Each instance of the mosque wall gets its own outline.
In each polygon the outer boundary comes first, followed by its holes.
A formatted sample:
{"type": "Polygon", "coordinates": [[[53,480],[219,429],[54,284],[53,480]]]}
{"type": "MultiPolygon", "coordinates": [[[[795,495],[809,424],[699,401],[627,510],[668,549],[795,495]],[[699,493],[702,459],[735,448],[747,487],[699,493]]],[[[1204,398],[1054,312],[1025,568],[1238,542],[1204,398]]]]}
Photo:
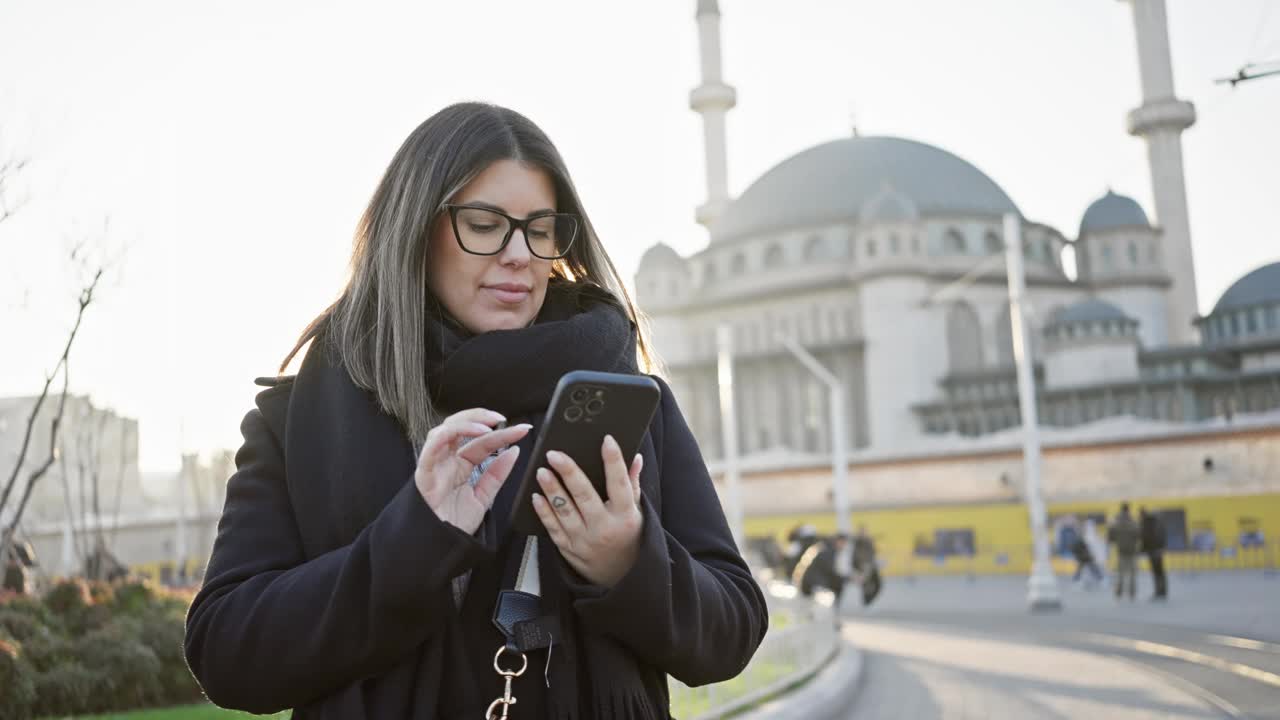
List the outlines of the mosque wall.
{"type": "MultiPolygon", "coordinates": [[[[1117,306],[1128,315],[1139,321],[1138,333],[1144,347],[1149,348],[1164,347],[1168,345],[1168,306],[1167,291],[1162,288],[1147,286],[1130,286],[1103,288],[1098,290],[1095,296],[1117,306]]],[[[1192,319],[1187,317],[1186,321],[1189,325],[1192,319]]]]}
{"type": "MultiPolygon", "coordinates": [[[[1198,433],[1047,446],[1043,451],[1042,482],[1047,502],[1116,501],[1138,496],[1173,498],[1280,493],[1280,424],[1233,430],[1229,428],[1198,433]]],[[[928,457],[853,460],[850,466],[848,491],[856,515],[857,508],[1019,501],[1025,481],[1020,449],[943,453],[928,457]]],[[[830,465],[743,474],[744,509],[748,515],[762,517],[791,513],[829,512],[831,505],[830,465]]],[[[724,489],[717,475],[717,490],[724,489]]]]}
{"type": "Polygon", "coordinates": [[[1067,342],[1057,346],[1045,354],[1045,384],[1048,389],[1095,386],[1101,383],[1135,381],[1139,375],[1136,343],[1132,337],[1092,338],[1082,344],[1067,342]]]}
{"type": "Polygon", "coordinates": [[[945,308],[934,305],[922,307],[920,301],[928,295],[929,283],[925,278],[906,276],[886,276],[864,282],[859,289],[865,350],[868,413],[871,445],[881,448],[902,448],[922,436],[919,424],[911,409],[912,405],[932,399],[937,395],[936,381],[948,372],[945,348],[945,308]]]}

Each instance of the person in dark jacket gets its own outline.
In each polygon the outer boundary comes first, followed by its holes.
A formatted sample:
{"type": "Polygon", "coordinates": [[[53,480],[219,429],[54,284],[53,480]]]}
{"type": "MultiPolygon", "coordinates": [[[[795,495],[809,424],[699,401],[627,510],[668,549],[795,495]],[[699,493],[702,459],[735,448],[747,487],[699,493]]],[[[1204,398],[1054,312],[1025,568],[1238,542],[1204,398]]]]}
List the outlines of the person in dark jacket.
{"type": "Polygon", "coordinates": [[[852,547],[853,580],[861,588],[862,602],[864,606],[870,605],[882,589],[882,580],[879,572],[874,541],[865,525],[859,525],[853,538],[852,547]]]}
{"type": "Polygon", "coordinates": [[[187,613],[185,652],[191,670],[213,703],[260,714],[292,708],[294,718],[569,718],[668,718],[667,675],[692,686],[726,680],[742,671],[767,631],[765,600],[736,547],[693,436],[667,384],[638,456],[625,459],[609,439],[601,449],[609,500],[603,501],[572,459],[553,453],[531,459],[530,449],[559,377],[572,369],[637,373],[650,357],[632,305],[585,212],[559,153],[532,121],[506,108],[468,102],[443,109],[414,130],[392,160],[359,225],[349,282],[337,301],[309,326],[280,369],[309,344],[297,376],[270,379],[241,425],[243,440],[203,584],[187,613]],[[518,482],[529,462],[540,471],[535,508],[548,534],[523,537],[509,525],[518,482]],[[498,603],[500,590],[523,589],[519,606],[498,603]]]}
{"type": "Polygon", "coordinates": [[[1095,560],[1086,540],[1082,534],[1077,534],[1071,544],[1070,550],[1077,562],[1077,567],[1072,580],[1078,582],[1085,571],[1089,572],[1090,577],[1085,580],[1087,589],[1102,581],[1102,573],[1095,560]]]}
{"type": "Polygon", "coordinates": [[[1130,600],[1134,600],[1136,593],[1136,559],[1140,546],[1141,534],[1140,529],[1131,515],[1128,502],[1123,502],[1119,514],[1108,529],[1108,541],[1116,548],[1117,562],[1117,577],[1115,585],[1115,594],[1118,599],[1127,591],[1130,600]]]}
{"type": "Polygon", "coordinates": [[[1153,579],[1154,589],[1152,600],[1167,600],[1167,580],[1163,560],[1163,554],[1166,544],[1166,531],[1159,517],[1149,512],[1144,508],[1140,508],[1139,513],[1142,551],[1147,555],[1153,579]]]}

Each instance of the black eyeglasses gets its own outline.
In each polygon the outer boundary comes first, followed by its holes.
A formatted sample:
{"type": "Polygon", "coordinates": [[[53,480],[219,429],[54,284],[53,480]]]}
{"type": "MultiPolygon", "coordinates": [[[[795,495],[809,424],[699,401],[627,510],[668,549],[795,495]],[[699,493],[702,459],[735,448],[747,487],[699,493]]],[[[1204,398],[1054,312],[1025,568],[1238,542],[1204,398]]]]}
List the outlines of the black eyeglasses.
{"type": "Polygon", "coordinates": [[[448,210],[455,235],[462,249],[471,254],[489,256],[501,253],[508,244],[516,229],[522,230],[526,244],[533,255],[542,259],[557,259],[566,256],[576,237],[580,224],[578,216],[567,213],[544,213],[520,220],[493,208],[448,204],[441,207],[448,210]]]}

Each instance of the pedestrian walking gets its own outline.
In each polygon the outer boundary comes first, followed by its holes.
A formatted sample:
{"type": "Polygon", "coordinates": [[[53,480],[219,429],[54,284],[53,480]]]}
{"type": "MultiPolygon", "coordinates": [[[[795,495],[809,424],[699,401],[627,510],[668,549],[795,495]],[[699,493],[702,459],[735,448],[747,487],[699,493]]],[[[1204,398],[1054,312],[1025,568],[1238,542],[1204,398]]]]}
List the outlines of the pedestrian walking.
{"type": "Polygon", "coordinates": [[[1166,533],[1164,525],[1157,515],[1150,513],[1144,508],[1140,507],[1139,512],[1142,550],[1147,556],[1153,580],[1154,588],[1152,600],[1161,601],[1167,599],[1168,590],[1163,558],[1163,553],[1166,546],[1166,533]]]}
{"type": "Polygon", "coordinates": [[[1077,567],[1073,577],[1073,581],[1080,581],[1082,575],[1088,570],[1089,576],[1084,579],[1086,589],[1093,589],[1102,579],[1102,573],[1097,564],[1083,533],[1079,533],[1075,537],[1070,549],[1077,562],[1077,567]]]}
{"type": "Polygon", "coordinates": [[[1109,527],[1107,535],[1110,543],[1116,547],[1117,563],[1115,594],[1118,599],[1127,592],[1131,602],[1136,597],[1136,559],[1141,543],[1141,530],[1131,515],[1128,502],[1122,502],[1118,516],[1109,527]]]}
{"type": "Polygon", "coordinates": [[[860,586],[863,606],[868,606],[877,597],[882,588],[882,580],[878,568],[875,544],[865,525],[859,525],[853,538],[853,581],[860,586]]]}
{"type": "Polygon", "coordinates": [[[838,533],[833,540],[835,552],[833,560],[837,586],[834,590],[835,594],[835,606],[839,611],[840,601],[854,571],[853,556],[853,544],[849,535],[845,533],[838,533]]]}
{"type": "MultiPolygon", "coordinates": [[[[296,378],[272,378],[240,426],[243,437],[203,585],[188,612],[184,651],[191,670],[213,703],[264,715],[293,707],[293,719],[669,718],[667,675],[693,686],[728,680],[747,664],[766,632],[766,603],[735,543],[693,434],[665,382],[655,377],[663,396],[638,455],[625,458],[610,437],[599,450],[605,477],[587,477],[574,459],[556,451],[534,458],[530,450],[561,376],[576,369],[638,375],[650,365],[646,339],[624,285],[593,228],[560,154],[540,128],[512,109],[464,102],[439,111],[411,133],[392,159],[358,226],[349,281],[335,302],[309,325],[281,367],[307,347],[296,378]],[[524,536],[510,522],[525,468],[537,470],[533,506],[546,534],[524,536]]],[[[305,258],[278,269],[280,294],[291,291],[288,276],[311,269],[305,258]]]]}

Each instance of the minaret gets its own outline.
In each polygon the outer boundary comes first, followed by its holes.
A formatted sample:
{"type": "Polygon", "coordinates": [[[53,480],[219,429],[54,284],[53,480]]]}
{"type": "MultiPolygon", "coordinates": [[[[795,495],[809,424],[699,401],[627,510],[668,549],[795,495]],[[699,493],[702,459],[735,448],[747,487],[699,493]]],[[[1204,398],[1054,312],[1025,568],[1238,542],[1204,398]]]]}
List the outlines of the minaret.
{"type": "Polygon", "coordinates": [[[736,92],[721,80],[720,19],[717,0],[698,0],[696,18],[698,23],[701,57],[702,84],[690,92],[690,107],[703,116],[706,163],[707,199],[696,211],[696,220],[709,228],[728,203],[725,115],[736,103],[736,92]]]}
{"type": "Polygon", "coordinates": [[[1128,129],[1132,135],[1144,137],[1147,144],[1157,223],[1161,228],[1164,265],[1172,280],[1167,296],[1168,339],[1174,343],[1189,343],[1197,340],[1193,321],[1199,314],[1185,187],[1180,134],[1196,120],[1192,103],[1175,98],[1167,24],[1165,0],[1123,0],[1131,3],[1133,10],[1143,97],[1143,104],[1128,114],[1128,129]]]}

